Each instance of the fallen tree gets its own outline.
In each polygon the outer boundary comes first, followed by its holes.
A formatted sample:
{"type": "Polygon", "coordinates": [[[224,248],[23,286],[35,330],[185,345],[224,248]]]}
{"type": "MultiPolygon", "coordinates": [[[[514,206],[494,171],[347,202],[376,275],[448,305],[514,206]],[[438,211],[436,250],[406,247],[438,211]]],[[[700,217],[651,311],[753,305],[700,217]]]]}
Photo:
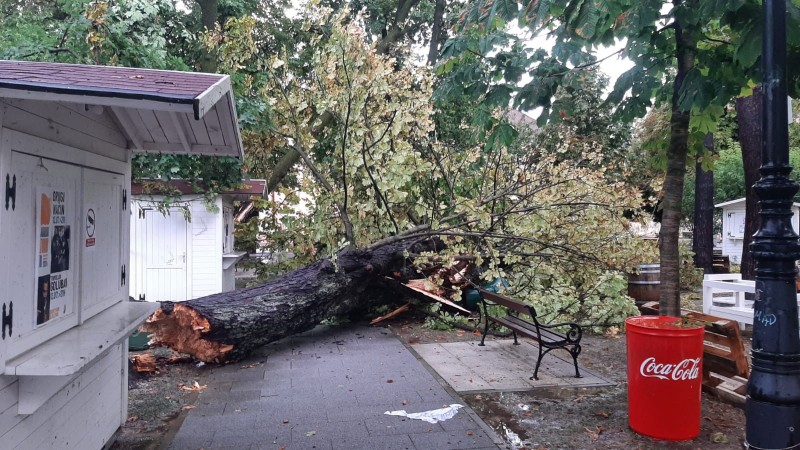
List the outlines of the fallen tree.
{"type": "MultiPolygon", "coordinates": [[[[557,147],[543,150],[522,139],[513,147],[488,139],[468,148],[442,144],[435,139],[431,101],[432,75],[424,69],[397,69],[392,60],[378,55],[364,43],[364,32],[352,21],[334,21],[330,37],[315,53],[314,83],[300,84],[278,57],[262,64],[274,83],[267,92],[273,105],[275,135],[300,155],[305,167],[298,177],[299,190],[312,200],[295,209],[279,202],[304,203],[300,195],[273,196],[274,212],[261,226],[271,250],[295,254],[296,270],[257,287],[204,297],[178,304],[166,302],[146,326],[154,343],[167,345],[200,360],[220,362],[239,359],[261,345],[310,328],[327,318],[403,298],[387,286],[386,275],[397,279],[426,278],[439,297],[460,301],[461,291],[449,278],[453,271],[477,284],[502,278],[510,283],[510,294],[533,304],[546,321],[618,324],[637,309],[625,293],[626,282],[620,272],[637,263],[653,260],[644,243],[630,235],[629,225],[641,207],[641,194],[621,181],[627,176],[624,164],[611,172],[598,136],[577,136],[577,127],[565,121],[557,147]],[[307,106],[322,105],[336,117],[338,133],[322,143],[309,131],[317,119],[307,106]],[[462,271],[464,260],[475,270],[462,271]],[[581,155],[574,160],[563,155],[581,155]]],[[[498,133],[512,135],[509,123],[500,123],[498,133]]]]}
{"type": "Polygon", "coordinates": [[[259,286],[212,295],[180,303],[166,302],[144,325],[145,330],[151,333],[151,345],[164,345],[205,362],[222,362],[242,358],[259,346],[312,328],[327,318],[344,315],[367,306],[371,303],[385,301],[386,283],[381,275],[393,273],[403,269],[405,244],[395,243],[367,250],[347,248],[337,254],[336,265],[329,259],[321,260],[259,286]]]}

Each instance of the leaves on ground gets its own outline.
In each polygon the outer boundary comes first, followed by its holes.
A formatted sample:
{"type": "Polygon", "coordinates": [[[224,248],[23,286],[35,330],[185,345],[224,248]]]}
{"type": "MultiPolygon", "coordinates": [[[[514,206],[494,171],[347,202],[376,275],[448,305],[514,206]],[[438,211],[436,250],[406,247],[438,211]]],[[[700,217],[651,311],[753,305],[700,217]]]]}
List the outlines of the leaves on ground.
{"type": "Polygon", "coordinates": [[[710,438],[712,442],[722,444],[730,442],[726,434],[722,432],[715,432],[711,434],[710,438]]]}
{"type": "Polygon", "coordinates": [[[592,440],[597,440],[605,429],[601,426],[597,426],[593,429],[586,427],[584,428],[587,433],[589,434],[592,440]]]}
{"type": "Polygon", "coordinates": [[[181,390],[194,392],[198,392],[206,389],[208,385],[201,385],[196,381],[194,381],[192,385],[179,384],[179,389],[181,390]]]}

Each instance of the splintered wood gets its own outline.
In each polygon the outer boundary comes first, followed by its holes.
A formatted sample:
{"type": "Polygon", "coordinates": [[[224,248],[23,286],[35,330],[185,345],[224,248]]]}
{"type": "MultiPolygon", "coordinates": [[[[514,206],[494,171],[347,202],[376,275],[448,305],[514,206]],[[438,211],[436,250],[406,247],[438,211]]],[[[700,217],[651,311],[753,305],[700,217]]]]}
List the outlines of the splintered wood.
{"type": "Polygon", "coordinates": [[[158,370],[155,358],[152,354],[142,354],[140,355],[136,355],[131,358],[132,362],[133,368],[137,373],[154,373],[158,371],[158,370]]]}
{"type": "Polygon", "coordinates": [[[160,308],[150,317],[142,327],[146,331],[151,333],[151,345],[165,345],[178,352],[190,354],[199,360],[206,362],[218,362],[225,360],[225,355],[233,349],[232,345],[221,344],[204,339],[203,335],[209,332],[211,327],[207,320],[190,307],[180,304],[175,304],[169,314],[160,308]]]}
{"type": "Polygon", "coordinates": [[[408,310],[410,306],[410,303],[406,303],[406,304],[385,315],[377,317],[370,322],[370,326],[376,324],[384,320],[388,319],[408,310]]]}
{"type": "Polygon", "coordinates": [[[437,292],[442,291],[431,287],[431,283],[423,279],[418,280],[411,280],[406,284],[400,284],[403,286],[411,290],[421,294],[428,298],[442,303],[448,306],[470,315],[470,311],[460,306],[452,301],[437,294],[437,292]],[[432,289],[435,292],[431,292],[432,289]]]}

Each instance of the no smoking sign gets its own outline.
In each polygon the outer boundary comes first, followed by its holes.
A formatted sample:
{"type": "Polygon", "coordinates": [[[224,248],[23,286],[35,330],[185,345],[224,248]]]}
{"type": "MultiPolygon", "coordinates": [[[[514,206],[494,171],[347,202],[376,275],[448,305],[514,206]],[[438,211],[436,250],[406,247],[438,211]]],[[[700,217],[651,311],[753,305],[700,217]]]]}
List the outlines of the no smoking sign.
{"type": "Polygon", "coordinates": [[[85,218],[85,224],[86,234],[85,247],[93,247],[95,244],[95,238],[96,220],[95,213],[94,209],[90,208],[87,211],[85,218]]]}

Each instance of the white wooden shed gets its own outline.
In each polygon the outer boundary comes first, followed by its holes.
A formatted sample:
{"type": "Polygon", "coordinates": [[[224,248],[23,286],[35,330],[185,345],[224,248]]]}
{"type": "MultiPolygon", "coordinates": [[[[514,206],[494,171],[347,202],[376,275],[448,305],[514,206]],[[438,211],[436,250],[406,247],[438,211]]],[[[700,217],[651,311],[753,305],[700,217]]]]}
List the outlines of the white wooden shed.
{"type": "MultiPolygon", "coordinates": [[[[717,204],[714,206],[722,209],[722,256],[729,256],[731,262],[738,264],[741,262],[745,229],[746,198],[741,198],[734,200],[717,204]]],[[[793,203],[792,210],[793,214],[792,221],[792,226],[796,234],[800,228],[800,203],[793,203]]]]}
{"type": "Polygon", "coordinates": [[[244,180],[239,188],[221,193],[209,201],[198,188],[185,180],[172,180],[168,182],[146,181],[132,184],[131,227],[131,272],[130,295],[136,299],[150,301],[182,301],[216,293],[230,291],[235,288],[235,264],[247,253],[234,250],[234,200],[248,200],[254,197],[263,197],[266,184],[266,180],[244,180]],[[164,200],[164,194],[170,195],[171,206],[167,215],[159,210],[157,202],[164,200]]]}
{"type": "Polygon", "coordinates": [[[242,157],[229,76],[68,64],[0,61],[0,283],[0,448],[43,449],[98,449],[104,446],[127,417],[127,337],[155,308],[157,304],[128,302],[131,151],[178,152],[242,157]]]}

